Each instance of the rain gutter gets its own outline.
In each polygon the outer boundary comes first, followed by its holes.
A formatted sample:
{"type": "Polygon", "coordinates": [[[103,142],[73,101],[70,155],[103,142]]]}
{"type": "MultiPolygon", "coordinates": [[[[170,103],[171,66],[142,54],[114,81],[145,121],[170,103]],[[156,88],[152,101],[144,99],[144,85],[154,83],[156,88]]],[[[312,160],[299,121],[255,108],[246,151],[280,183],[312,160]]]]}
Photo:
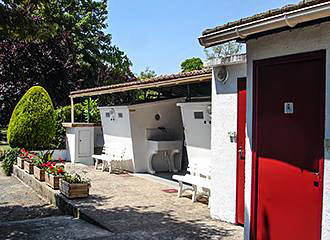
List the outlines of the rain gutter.
{"type": "Polygon", "coordinates": [[[199,41],[201,45],[207,48],[233,40],[245,39],[249,36],[255,34],[273,30],[286,27],[294,28],[298,24],[315,20],[328,17],[330,16],[330,2],[326,2],[320,4],[284,13],[274,16],[259,20],[254,21],[244,24],[231,27],[207,34],[203,35],[199,37],[199,41]]]}

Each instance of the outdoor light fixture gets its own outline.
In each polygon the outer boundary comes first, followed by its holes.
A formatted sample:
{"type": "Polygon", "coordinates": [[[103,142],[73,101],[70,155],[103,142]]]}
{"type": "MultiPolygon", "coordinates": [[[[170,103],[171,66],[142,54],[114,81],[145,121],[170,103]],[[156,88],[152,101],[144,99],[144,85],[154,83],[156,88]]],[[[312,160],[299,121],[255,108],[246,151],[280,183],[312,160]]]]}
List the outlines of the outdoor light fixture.
{"type": "Polygon", "coordinates": [[[227,84],[226,83],[228,79],[228,71],[226,67],[227,66],[223,66],[219,67],[216,71],[216,75],[215,76],[217,80],[223,84],[227,84]]]}

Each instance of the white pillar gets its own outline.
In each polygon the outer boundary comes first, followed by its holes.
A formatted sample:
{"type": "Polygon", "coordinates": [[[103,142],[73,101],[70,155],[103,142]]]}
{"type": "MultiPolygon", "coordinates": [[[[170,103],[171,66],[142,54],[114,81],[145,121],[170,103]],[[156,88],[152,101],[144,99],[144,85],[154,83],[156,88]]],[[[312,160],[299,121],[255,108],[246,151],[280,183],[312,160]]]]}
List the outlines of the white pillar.
{"type": "Polygon", "coordinates": [[[74,104],[73,97],[70,98],[71,102],[71,123],[74,123],[74,104]]]}

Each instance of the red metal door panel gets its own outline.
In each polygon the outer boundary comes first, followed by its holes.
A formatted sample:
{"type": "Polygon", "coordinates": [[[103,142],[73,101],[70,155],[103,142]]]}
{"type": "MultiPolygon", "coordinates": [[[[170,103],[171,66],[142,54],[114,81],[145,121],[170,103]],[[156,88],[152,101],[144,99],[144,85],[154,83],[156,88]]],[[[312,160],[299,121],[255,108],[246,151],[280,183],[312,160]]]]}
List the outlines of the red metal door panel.
{"type": "Polygon", "coordinates": [[[256,77],[255,81],[256,87],[256,116],[255,130],[256,142],[256,208],[256,235],[258,240],[296,239],[303,240],[320,240],[321,226],[322,200],[323,153],[325,105],[325,56],[323,51],[256,62],[256,77]]]}
{"type": "Polygon", "coordinates": [[[237,123],[237,172],[236,195],[236,223],[244,225],[244,196],[245,174],[245,140],[246,136],[245,132],[246,120],[246,78],[238,78],[237,81],[238,92],[237,123]]]}

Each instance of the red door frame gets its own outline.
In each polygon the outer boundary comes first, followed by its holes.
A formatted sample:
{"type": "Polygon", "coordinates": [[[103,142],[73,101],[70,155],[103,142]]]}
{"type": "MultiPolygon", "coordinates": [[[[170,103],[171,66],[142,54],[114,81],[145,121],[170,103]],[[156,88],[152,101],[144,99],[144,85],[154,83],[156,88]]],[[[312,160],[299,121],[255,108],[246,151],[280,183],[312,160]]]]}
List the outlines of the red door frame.
{"type": "MultiPolygon", "coordinates": [[[[257,226],[257,208],[258,204],[257,200],[258,188],[257,190],[258,182],[258,176],[257,145],[257,123],[258,106],[257,102],[258,98],[257,94],[258,92],[258,68],[264,64],[268,64],[285,63],[293,61],[303,61],[315,59],[321,59],[324,76],[322,80],[323,88],[325,92],[326,68],[326,50],[317,51],[297,54],[266,59],[253,61],[253,98],[252,129],[252,170],[251,193],[251,206],[250,229],[250,240],[256,240],[257,226]]],[[[321,193],[323,199],[323,188],[324,166],[324,159],[319,160],[319,170],[321,193]]],[[[322,100],[324,103],[323,115],[325,119],[325,93],[322,100]]],[[[325,125],[325,120],[324,118],[321,124],[325,125]]],[[[322,213],[319,218],[322,223],[322,213]]],[[[322,202],[322,209],[323,207],[323,200],[322,202]]]]}
{"type": "Polygon", "coordinates": [[[245,166],[245,161],[240,158],[241,154],[245,160],[245,140],[246,136],[245,132],[246,120],[246,87],[247,81],[246,77],[243,78],[238,78],[237,81],[237,129],[236,164],[236,224],[244,225],[244,188],[245,184],[238,180],[240,177],[245,179],[245,168],[242,169],[240,166],[243,160],[245,166]],[[242,100],[240,94],[244,95],[245,100],[242,100]],[[241,147],[242,154],[239,153],[241,147]],[[243,196],[238,196],[241,194],[243,196]],[[242,113],[244,114],[242,117],[242,113]],[[244,93],[241,92],[244,91],[244,93]]]}

